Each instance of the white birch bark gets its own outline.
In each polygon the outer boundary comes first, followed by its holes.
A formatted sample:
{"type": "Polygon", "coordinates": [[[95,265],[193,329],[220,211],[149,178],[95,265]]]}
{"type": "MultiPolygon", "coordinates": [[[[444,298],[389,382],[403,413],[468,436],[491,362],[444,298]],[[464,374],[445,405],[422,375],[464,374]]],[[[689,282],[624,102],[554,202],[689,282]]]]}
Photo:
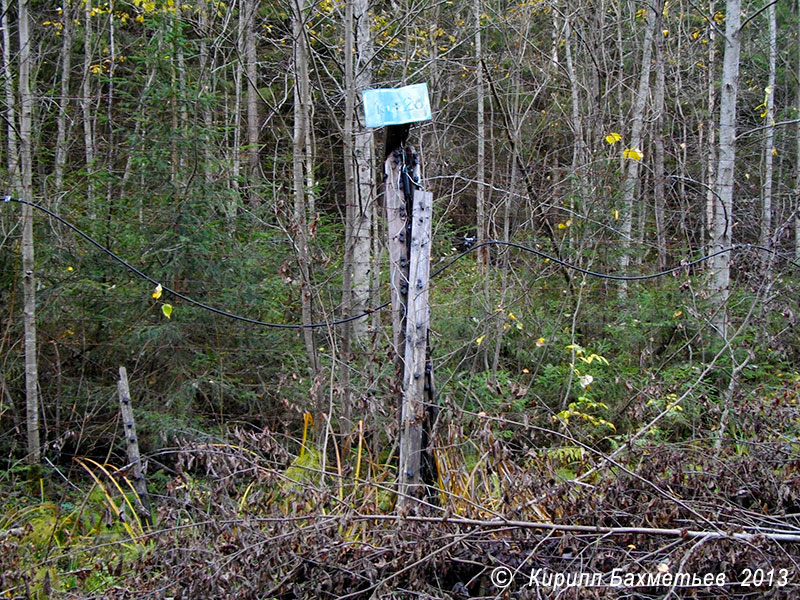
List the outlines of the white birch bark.
{"type": "MultiPolygon", "coordinates": [[[[631,118],[631,132],[629,140],[626,144],[626,148],[641,151],[645,112],[650,86],[650,78],[653,35],[656,21],[656,9],[645,4],[646,16],[640,75],[631,118]]],[[[626,167],[626,174],[622,187],[621,223],[620,227],[621,243],[620,269],[623,273],[627,272],[630,261],[629,251],[631,239],[635,193],[639,178],[640,160],[628,159],[626,167]]],[[[625,297],[627,292],[627,282],[620,282],[619,291],[620,297],[625,297]]]]}
{"type": "MultiPolygon", "coordinates": [[[[485,139],[486,135],[485,118],[485,88],[483,67],[482,32],[481,18],[483,7],[483,0],[476,0],[474,5],[475,33],[476,85],[477,107],[476,123],[477,127],[476,180],[476,244],[480,244],[486,241],[487,237],[485,179],[485,166],[486,156],[485,139]]],[[[478,250],[477,266],[479,274],[485,274],[488,262],[488,247],[483,247],[478,250]]]]}
{"type": "MultiPolygon", "coordinates": [[[[373,141],[371,130],[355,122],[353,159],[355,168],[357,202],[354,213],[353,246],[353,298],[352,307],[354,315],[368,310],[370,299],[371,275],[373,264],[371,253],[373,224],[372,218],[375,195],[373,141]]],[[[353,13],[355,28],[354,82],[356,93],[360,96],[362,91],[372,86],[372,71],[373,51],[367,0],[353,0],[353,13]]],[[[368,325],[366,318],[354,322],[353,334],[355,343],[365,339],[368,325]]]]}
{"type": "MultiPolygon", "coordinates": [[[[768,9],[769,33],[769,45],[768,62],[769,66],[768,83],[765,92],[765,121],[766,127],[764,141],[764,167],[761,194],[762,198],[761,217],[759,244],[763,247],[767,248],[772,246],[772,204],[773,182],[773,158],[775,119],[774,97],[776,81],[777,27],[776,4],[771,2],[768,9]]],[[[770,271],[772,261],[770,256],[764,253],[761,258],[767,275],[770,271]]]]}
{"type": "Polygon", "coordinates": [[[94,170],[95,166],[94,125],[92,111],[94,101],[92,81],[92,44],[93,34],[92,19],[90,15],[92,8],[92,0],[87,0],[85,5],[83,18],[84,24],[84,58],[81,102],[84,140],[84,154],[86,166],[87,180],[86,198],[91,218],[95,216],[93,200],[94,196],[94,170]]]}
{"type": "MultiPolygon", "coordinates": [[[[259,176],[260,172],[259,149],[260,126],[259,113],[258,78],[255,31],[256,3],[252,0],[245,0],[242,7],[244,23],[244,55],[247,90],[246,99],[247,108],[248,164],[249,185],[252,186],[259,176]]],[[[250,200],[254,200],[254,193],[249,189],[250,200]]]]}
{"type": "MultiPolygon", "coordinates": [[[[719,145],[714,215],[712,233],[712,253],[731,247],[733,222],[733,199],[737,97],[739,81],[739,69],[741,42],[740,32],[741,14],[741,0],[727,0],[725,20],[726,24],[720,98],[719,137],[719,145]]],[[[713,311],[711,321],[719,337],[723,340],[727,338],[728,319],[727,315],[728,301],[730,293],[730,252],[724,252],[710,259],[711,270],[710,291],[713,311]]]]}
{"type": "MultiPolygon", "coordinates": [[[[35,269],[32,207],[26,204],[23,207],[22,257],[24,307],[23,311],[24,331],[24,351],[26,394],[26,415],[28,446],[27,463],[38,464],[41,459],[39,424],[38,370],[37,363],[36,306],[35,269]]],[[[30,83],[31,61],[29,9],[29,0],[18,0],[19,72],[20,128],[19,126],[20,160],[22,180],[22,196],[27,200],[32,200],[33,193],[32,176],[32,150],[31,145],[33,100],[30,83]]]]}
{"type": "Polygon", "coordinates": [[[73,48],[73,38],[74,27],[71,2],[63,2],[62,7],[62,15],[63,21],[61,59],[60,94],[58,101],[58,112],[56,120],[56,139],[54,173],[54,186],[56,194],[59,195],[63,193],[64,172],[67,154],[67,136],[68,128],[67,117],[70,101],[71,59],[73,48]]]}
{"type": "MultiPolygon", "coordinates": [[[[795,228],[794,251],[795,260],[800,262],[800,121],[798,121],[796,128],[796,179],[795,202],[794,211],[795,209],[795,228]]],[[[800,113],[800,80],[798,80],[796,90],[796,107],[799,115],[800,113]]],[[[797,65],[798,72],[800,72],[800,45],[798,44],[797,65]]],[[[797,31],[798,39],[800,39],[800,18],[798,18],[797,31]]],[[[800,14],[800,0],[797,1],[797,10],[799,16],[800,14]]]]}
{"type": "MultiPolygon", "coordinates": [[[[714,27],[709,27],[708,56],[707,62],[709,75],[707,92],[708,104],[708,118],[705,122],[705,127],[707,131],[706,182],[705,229],[708,236],[708,247],[710,251],[714,225],[715,199],[715,193],[717,161],[716,128],[715,116],[717,95],[716,81],[714,76],[716,61],[716,31],[714,27]]],[[[711,0],[709,10],[711,15],[715,14],[715,1],[711,0]]]]}
{"type": "Polygon", "coordinates": [[[12,187],[19,192],[21,188],[21,180],[19,170],[19,151],[17,141],[18,136],[16,111],[17,101],[17,92],[14,88],[14,79],[11,58],[11,36],[8,17],[8,0],[3,0],[0,4],[2,32],[3,48],[3,69],[5,89],[5,116],[7,136],[7,167],[12,187]]]}
{"type": "Polygon", "coordinates": [[[655,219],[659,270],[666,270],[667,258],[665,222],[665,156],[663,127],[665,104],[665,91],[664,36],[659,31],[663,22],[663,6],[659,4],[655,32],[656,41],[655,82],[653,103],[657,113],[654,124],[654,213],[655,219]]]}

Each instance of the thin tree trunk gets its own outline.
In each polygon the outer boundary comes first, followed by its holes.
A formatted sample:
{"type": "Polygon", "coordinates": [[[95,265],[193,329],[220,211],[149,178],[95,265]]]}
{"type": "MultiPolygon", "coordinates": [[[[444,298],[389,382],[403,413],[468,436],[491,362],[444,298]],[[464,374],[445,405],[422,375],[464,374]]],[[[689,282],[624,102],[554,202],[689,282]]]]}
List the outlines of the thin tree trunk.
{"type": "Polygon", "coordinates": [[[94,135],[94,125],[92,117],[92,105],[94,101],[92,86],[92,19],[90,15],[92,7],[92,0],[87,0],[84,9],[83,20],[85,24],[84,39],[84,57],[82,91],[82,96],[81,100],[84,137],[84,150],[87,178],[86,199],[89,210],[90,218],[94,218],[94,178],[95,158],[94,135]]]}
{"type": "MultiPolygon", "coordinates": [[[[373,160],[372,133],[358,123],[356,111],[356,100],[360,92],[371,87],[371,69],[372,49],[367,0],[355,0],[346,4],[345,24],[345,118],[343,130],[346,212],[345,221],[345,262],[343,276],[343,304],[345,317],[362,314],[368,309],[372,299],[372,229],[374,209],[373,160]]],[[[342,341],[342,359],[349,362],[353,359],[353,346],[365,348],[368,325],[367,319],[360,319],[347,324],[342,341]]],[[[351,395],[349,385],[349,369],[342,369],[342,384],[345,388],[342,411],[343,429],[350,430],[351,406],[351,395]]]]}
{"type": "MultiPolygon", "coordinates": [[[[486,132],[485,123],[485,89],[483,68],[482,33],[481,17],[483,6],[482,0],[475,0],[474,10],[475,30],[476,91],[477,99],[477,154],[476,191],[476,244],[480,244],[486,241],[487,237],[485,182],[485,162],[486,158],[485,141],[486,132]]],[[[488,262],[488,247],[482,247],[478,251],[477,262],[478,274],[485,275],[488,262]]]]}
{"type": "Polygon", "coordinates": [[[203,140],[202,146],[203,150],[203,169],[205,185],[209,186],[213,183],[212,154],[211,150],[213,117],[209,97],[211,93],[211,60],[209,54],[209,40],[211,36],[211,28],[209,20],[209,5],[207,0],[202,1],[200,15],[200,25],[199,54],[200,60],[197,95],[197,99],[201,106],[204,131],[198,137],[203,140]]]}
{"type": "Polygon", "coordinates": [[[574,63],[572,50],[573,46],[572,41],[573,36],[571,24],[566,19],[565,24],[565,37],[564,46],[565,60],[570,86],[572,145],[572,164],[571,171],[577,176],[577,189],[570,190],[570,215],[573,215],[582,208],[576,206],[575,199],[576,195],[580,198],[582,203],[589,196],[587,175],[585,166],[587,162],[588,151],[580,107],[580,97],[581,89],[574,63]]]}
{"type": "Polygon", "coordinates": [[[656,48],[654,103],[654,108],[657,113],[654,125],[654,215],[655,219],[659,270],[666,270],[667,260],[665,221],[665,156],[663,127],[665,106],[665,87],[664,36],[660,32],[663,19],[663,11],[660,6],[655,26],[656,48]]]}
{"type": "MultiPolygon", "coordinates": [[[[306,8],[304,0],[296,0],[293,4],[294,72],[294,124],[293,147],[294,220],[293,227],[301,279],[301,311],[303,323],[312,322],[312,294],[310,276],[310,255],[308,247],[308,231],[306,193],[307,176],[306,171],[310,156],[309,140],[310,98],[310,87],[308,67],[308,51],[304,20],[306,8]]],[[[309,363],[309,371],[316,387],[319,370],[318,354],[314,343],[313,332],[310,328],[303,328],[304,342],[309,363]]],[[[323,412],[323,408],[319,403],[321,396],[317,393],[315,397],[319,416],[323,412]]]]}
{"type": "MultiPolygon", "coordinates": [[[[644,35],[640,76],[633,107],[630,142],[626,146],[632,150],[641,151],[645,109],[649,92],[653,34],[655,30],[657,7],[646,6],[646,22],[644,35]]],[[[620,268],[623,273],[627,271],[630,261],[629,252],[633,221],[633,213],[636,188],[639,177],[640,160],[628,159],[627,164],[627,171],[622,187],[622,207],[620,212],[622,220],[620,231],[622,239],[621,244],[620,268]]],[[[627,293],[627,282],[621,282],[619,289],[619,297],[625,297],[627,293]]]]}
{"type": "MultiPolygon", "coordinates": [[[[24,342],[26,394],[26,414],[28,445],[27,463],[38,464],[41,459],[41,449],[40,444],[36,320],[35,311],[36,301],[34,248],[32,207],[24,203],[23,208],[22,258],[24,305],[24,342]]],[[[32,173],[32,151],[31,144],[33,99],[30,84],[31,63],[29,21],[29,0],[18,0],[19,71],[20,127],[20,150],[23,198],[31,200],[33,196],[32,173]]]]}
{"type": "MultiPolygon", "coordinates": [[[[236,59],[233,72],[234,83],[234,104],[228,127],[232,127],[233,135],[231,154],[231,164],[232,171],[231,182],[234,192],[234,200],[229,204],[227,217],[231,220],[235,216],[240,188],[241,158],[240,154],[241,150],[242,91],[242,83],[244,70],[243,61],[236,59]]],[[[244,22],[242,18],[240,5],[240,14],[237,23],[237,52],[240,57],[244,54],[243,42],[244,32],[244,22]]]]}
{"type": "Polygon", "coordinates": [[[187,70],[184,49],[184,39],[181,9],[179,5],[175,8],[174,35],[175,54],[177,65],[177,79],[178,85],[175,94],[177,105],[177,112],[180,121],[179,126],[173,134],[179,144],[177,165],[178,175],[178,183],[182,184],[186,177],[182,175],[186,168],[187,162],[186,144],[188,140],[187,129],[189,122],[189,117],[187,103],[187,70]]]}
{"type": "Polygon", "coordinates": [[[62,32],[60,94],[58,102],[58,112],[56,122],[56,140],[54,174],[54,184],[55,192],[59,195],[63,193],[64,170],[67,154],[67,113],[69,108],[71,73],[71,60],[73,45],[73,38],[74,26],[72,14],[72,7],[70,2],[63,2],[62,7],[62,15],[64,26],[62,32]]]}
{"type": "MultiPolygon", "coordinates": [[[[795,229],[794,252],[795,260],[800,262],[800,121],[798,121],[796,128],[796,172],[795,209],[795,229]]],[[[799,115],[800,113],[800,78],[796,87],[796,107],[799,115]]],[[[798,39],[800,39],[800,0],[797,1],[797,29],[798,39]]],[[[800,45],[798,45],[797,64],[798,73],[800,71],[800,45]]]]}
{"type": "MultiPolygon", "coordinates": [[[[716,200],[714,193],[714,188],[716,184],[717,155],[716,134],[716,122],[715,117],[717,90],[715,78],[716,50],[716,30],[713,26],[709,28],[708,55],[708,117],[705,123],[708,137],[707,142],[708,152],[706,157],[707,161],[705,229],[708,235],[708,246],[710,250],[713,237],[716,200]]],[[[715,1],[711,0],[709,10],[711,15],[715,14],[715,1]]]]}
{"type": "MultiPolygon", "coordinates": [[[[740,33],[741,11],[741,0],[726,0],[726,17],[725,46],[720,97],[719,138],[719,147],[713,228],[711,250],[716,252],[730,247],[732,239],[733,215],[733,195],[735,156],[736,116],[741,40],[740,33]]],[[[713,313],[711,321],[719,337],[724,340],[727,336],[727,312],[730,289],[730,252],[725,252],[711,258],[711,274],[710,289],[713,313]]]]}
{"type": "Polygon", "coordinates": [[[255,30],[256,4],[253,0],[245,0],[241,10],[245,13],[240,17],[244,19],[244,55],[247,92],[246,98],[247,108],[247,125],[248,147],[247,151],[249,184],[248,196],[251,202],[256,201],[256,195],[252,187],[257,180],[260,174],[259,143],[260,131],[257,60],[256,49],[256,34],[255,30]]]}
{"type": "MultiPolygon", "coordinates": [[[[372,265],[371,248],[373,223],[372,218],[375,197],[373,144],[372,131],[355,122],[353,159],[355,168],[357,202],[354,217],[353,244],[353,299],[352,306],[353,314],[363,313],[369,308],[372,265]]],[[[358,94],[372,86],[372,71],[373,51],[370,28],[370,21],[367,0],[353,0],[353,14],[355,25],[354,85],[358,94]]],[[[362,319],[353,323],[354,342],[361,344],[365,340],[367,331],[367,321],[362,319]]]]}
{"type": "MultiPolygon", "coordinates": [[[[766,248],[772,246],[772,199],[773,175],[774,125],[774,100],[776,80],[777,30],[776,4],[771,2],[768,9],[769,33],[769,55],[768,59],[769,67],[768,83],[765,93],[765,122],[767,126],[764,141],[764,170],[762,186],[762,205],[759,244],[766,248]]],[[[772,257],[764,252],[761,260],[767,275],[771,269],[772,257]]]]}
{"type": "MultiPolygon", "coordinates": [[[[107,170],[113,171],[116,146],[114,136],[114,110],[115,93],[114,82],[116,63],[116,50],[114,5],[113,0],[109,2],[108,23],[108,54],[109,52],[106,115],[106,158],[107,170]]],[[[116,177],[108,177],[106,183],[107,235],[112,229],[113,187],[116,177]]],[[[110,239],[107,239],[108,245],[110,245],[110,239]]]]}
{"type": "MultiPolygon", "coordinates": [[[[355,42],[353,1],[348,1],[345,7],[344,30],[344,64],[345,110],[343,128],[343,163],[345,190],[345,240],[343,262],[342,301],[343,310],[342,317],[347,320],[353,313],[353,269],[355,214],[357,203],[356,178],[355,174],[353,133],[355,119],[356,90],[354,74],[354,51],[355,42]]],[[[343,433],[349,431],[351,425],[352,391],[350,385],[350,369],[345,365],[340,371],[340,384],[343,390],[341,421],[343,433]]],[[[352,360],[352,342],[355,327],[348,323],[343,329],[340,358],[347,364],[352,360]]]]}
{"type": "Polygon", "coordinates": [[[7,167],[12,187],[16,190],[21,190],[21,180],[19,170],[19,151],[17,143],[18,136],[16,111],[17,101],[17,92],[14,88],[14,79],[11,61],[11,36],[8,18],[8,0],[2,0],[0,6],[2,11],[3,65],[6,107],[5,114],[7,137],[7,167]]]}

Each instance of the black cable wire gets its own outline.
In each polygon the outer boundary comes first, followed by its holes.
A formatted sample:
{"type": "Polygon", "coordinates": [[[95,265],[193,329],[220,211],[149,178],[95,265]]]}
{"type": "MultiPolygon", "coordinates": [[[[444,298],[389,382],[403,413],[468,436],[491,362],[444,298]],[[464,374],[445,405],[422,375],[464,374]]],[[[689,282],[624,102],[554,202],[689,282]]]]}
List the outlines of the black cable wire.
{"type": "MultiPolygon", "coordinates": [[[[430,278],[434,278],[464,256],[482,247],[494,245],[511,247],[537,256],[546,259],[571,270],[597,278],[621,281],[641,281],[659,278],[696,265],[719,255],[741,249],[756,249],[780,256],[775,250],[752,244],[736,244],[690,261],[683,261],[678,266],[659,272],[641,275],[616,275],[597,272],[577,266],[538,250],[515,242],[491,239],[477,244],[462,252],[434,272],[430,278]]],[[[789,264],[800,267],[798,263],[788,259],[789,264]]]]}
{"type": "MultiPolygon", "coordinates": [[[[48,215],[64,225],[135,274],[156,286],[161,285],[162,290],[187,303],[222,316],[254,325],[280,329],[294,329],[292,330],[332,327],[361,319],[388,306],[390,301],[385,302],[358,315],[338,320],[312,323],[290,324],[275,323],[254,319],[233,313],[202,303],[161,284],[155,279],[141,271],[62,217],[43,206],[36,203],[4,195],[3,201],[28,205],[48,215]]],[[[665,276],[708,260],[716,256],[739,249],[756,249],[778,255],[780,254],[772,249],[750,244],[737,244],[687,262],[683,262],[678,266],[660,272],[642,275],[616,275],[597,272],[577,266],[530,247],[514,242],[492,239],[474,245],[456,256],[432,273],[431,279],[436,277],[460,259],[482,247],[493,245],[510,247],[535,255],[572,270],[594,277],[619,281],[642,281],[665,276]]],[[[800,267],[799,263],[789,260],[790,264],[800,267]]]]}
{"type": "Polygon", "coordinates": [[[162,290],[192,305],[222,316],[254,325],[282,329],[297,329],[330,327],[347,323],[364,317],[389,305],[388,301],[377,307],[355,316],[335,321],[300,324],[282,324],[263,321],[235,314],[200,302],[182,294],[166,286],[138,269],[71,223],[45,207],[35,203],[5,195],[4,202],[15,202],[28,205],[45,213],[63,224],[100,250],[140,277],[155,285],[161,285],[162,290]]]}

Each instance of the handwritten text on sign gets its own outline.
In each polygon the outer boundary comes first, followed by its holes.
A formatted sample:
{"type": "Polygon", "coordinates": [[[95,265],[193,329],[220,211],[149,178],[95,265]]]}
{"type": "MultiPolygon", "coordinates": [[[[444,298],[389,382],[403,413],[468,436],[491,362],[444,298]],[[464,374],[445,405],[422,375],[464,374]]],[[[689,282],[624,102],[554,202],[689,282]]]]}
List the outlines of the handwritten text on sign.
{"type": "Polygon", "coordinates": [[[362,92],[365,116],[365,126],[370,127],[379,127],[430,120],[432,118],[426,82],[394,89],[378,89],[366,90],[362,92]]]}

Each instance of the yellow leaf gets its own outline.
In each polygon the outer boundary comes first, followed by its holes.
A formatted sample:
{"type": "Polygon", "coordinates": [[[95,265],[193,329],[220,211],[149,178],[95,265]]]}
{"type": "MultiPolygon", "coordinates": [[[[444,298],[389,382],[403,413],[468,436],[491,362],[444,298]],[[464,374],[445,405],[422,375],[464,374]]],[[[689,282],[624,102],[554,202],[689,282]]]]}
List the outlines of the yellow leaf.
{"type": "Polygon", "coordinates": [[[778,156],[778,152],[776,148],[773,148],[772,151],[772,155],[774,156],[778,156]]]}
{"type": "Polygon", "coordinates": [[[568,226],[567,225],[563,223],[559,223],[557,226],[558,229],[564,229],[568,226]]]}
{"type": "Polygon", "coordinates": [[[161,284],[157,284],[156,288],[152,294],[153,299],[159,299],[162,295],[163,288],[162,288],[161,284]]]}
{"type": "Polygon", "coordinates": [[[612,209],[611,212],[614,217],[614,219],[616,222],[619,218],[619,213],[618,209],[612,209]]]}
{"type": "Polygon", "coordinates": [[[537,339],[535,343],[536,347],[542,347],[545,343],[546,341],[544,337],[541,337],[537,339]]]}
{"type": "Polygon", "coordinates": [[[611,133],[605,137],[606,142],[611,145],[613,145],[618,142],[622,139],[620,134],[616,132],[611,133]]]}
{"type": "Polygon", "coordinates": [[[508,312],[508,318],[512,320],[516,319],[516,317],[513,312],[508,312]]]}
{"type": "Polygon", "coordinates": [[[163,315],[169,319],[170,319],[173,311],[173,308],[171,304],[163,304],[161,308],[163,315]]]}
{"type": "Polygon", "coordinates": [[[476,339],[476,345],[480,346],[483,341],[485,337],[485,335],[483,336],[481,336],[476,339]]]}
{"type": "Polygon", "coordinates": [[[683,314],[682,311],[683,310],[678,310],[673,313],[673,318],[678,318],[683,314]]]}
{"type": "Polygon", "coordinates": [[[624,150],[623,155],[624,158],[639,161],[643,160],[643,154],[639,149],[633,148],[629,148],[624,150]]]}
{"type": "Polygon", "coordinates": [[[72,271],[74,270],[72,266],[68,266],[67,269],[68,271],[72,271]]]}

